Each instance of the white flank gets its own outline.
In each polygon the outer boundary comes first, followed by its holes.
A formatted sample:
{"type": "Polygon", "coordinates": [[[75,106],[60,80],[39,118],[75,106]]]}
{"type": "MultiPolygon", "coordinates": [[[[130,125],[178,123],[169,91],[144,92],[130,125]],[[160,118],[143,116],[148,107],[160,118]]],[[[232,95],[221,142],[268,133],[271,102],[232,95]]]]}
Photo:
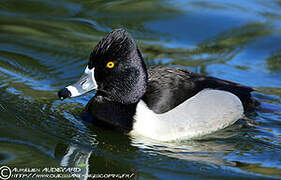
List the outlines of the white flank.
{"type": "Polygon", "coordinates": [[[205,89],[173,109],[163,114],[157,114],[150,110],[143,101],[140,101],[137,106],[136,114],[134,118],[135,120],[132,133],[139,134],[154,139],[162,141],[170,141],[180,139],[187,139],[199,137],[216,131],[224,128],[235,123],[238,119],[242,117],[244,110],[241,102],[239,98],[233,94],[225,91],[219,90],[205,89]]]}

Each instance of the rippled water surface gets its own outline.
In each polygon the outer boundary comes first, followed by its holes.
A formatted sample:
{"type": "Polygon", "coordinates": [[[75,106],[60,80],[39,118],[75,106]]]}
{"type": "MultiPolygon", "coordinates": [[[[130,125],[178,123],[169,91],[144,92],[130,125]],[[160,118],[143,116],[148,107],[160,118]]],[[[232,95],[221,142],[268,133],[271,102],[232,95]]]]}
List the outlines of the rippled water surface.
{"type": "Polygon", "coordinates": [[[67,163],[84,166],[85,173],[126,173],[133,174],[132,179],[258,179],[281,178],[281,1],[276,0],[224,1],[173,0],[169,1],[159,0],[94,0],[0,0],[0,164],[12,167],[58,167],[67,163]],[[240,120],[231,127],[202,139],[182,142],[162,143],[139,137],[134,137],[84,124],[78,116],[94,93],[89,93],[81,97],[60,101],[56,94],[59,89],[77,80],[86,66],[90,52],[100,39],[114,28],[126,28],[136,40],[148,66],[155,65],[180,66],[196,72],[234,81],[260,89],[252,95],[262,103],[260,109],[248,114],[249,121],[240,120]]]}

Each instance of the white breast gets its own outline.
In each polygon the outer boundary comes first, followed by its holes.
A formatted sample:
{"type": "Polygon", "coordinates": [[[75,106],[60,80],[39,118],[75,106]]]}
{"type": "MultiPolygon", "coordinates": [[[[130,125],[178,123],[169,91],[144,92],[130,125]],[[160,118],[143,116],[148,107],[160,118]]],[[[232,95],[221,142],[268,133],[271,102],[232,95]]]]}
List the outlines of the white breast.
{"type": "Polygon", "coordinates": [[[134,117],[135,121],[131,133],[135,133],[154,139],[162,141],[170,141],[178,139],[187,139],[199,137],[224,128],[232,124],[242,117],[244,109],[239,98],[233,94],[225,91],[219,90],[205,89],[173,109],[163,114],[157,114],[150,110],[143,101],[140,101],[137,106],[136,116],[134,117]]]}

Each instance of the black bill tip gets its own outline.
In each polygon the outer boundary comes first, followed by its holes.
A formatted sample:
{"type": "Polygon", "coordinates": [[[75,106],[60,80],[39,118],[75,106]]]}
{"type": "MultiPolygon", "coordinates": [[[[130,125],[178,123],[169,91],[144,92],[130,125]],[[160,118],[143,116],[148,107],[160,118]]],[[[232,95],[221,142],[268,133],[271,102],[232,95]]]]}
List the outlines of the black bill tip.
{"type": "Polygon", "coordinates": [[[71,96],[71,92],[66,88],[62,88],[64,89],[61,89],[58,93],[59,98],[62,100],[63,100],[71,96]]]}

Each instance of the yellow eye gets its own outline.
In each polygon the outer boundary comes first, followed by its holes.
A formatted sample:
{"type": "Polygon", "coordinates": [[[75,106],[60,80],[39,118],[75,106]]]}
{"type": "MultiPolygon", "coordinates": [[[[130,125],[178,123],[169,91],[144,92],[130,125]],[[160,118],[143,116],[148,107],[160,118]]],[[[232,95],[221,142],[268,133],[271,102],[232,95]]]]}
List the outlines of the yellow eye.
{"type": "Polygon", "coordinates": [[[111,61],[107,63],[106,67],[109,68],[113,68],[115,64],[113,64],[115,63],[111,61]]]}

